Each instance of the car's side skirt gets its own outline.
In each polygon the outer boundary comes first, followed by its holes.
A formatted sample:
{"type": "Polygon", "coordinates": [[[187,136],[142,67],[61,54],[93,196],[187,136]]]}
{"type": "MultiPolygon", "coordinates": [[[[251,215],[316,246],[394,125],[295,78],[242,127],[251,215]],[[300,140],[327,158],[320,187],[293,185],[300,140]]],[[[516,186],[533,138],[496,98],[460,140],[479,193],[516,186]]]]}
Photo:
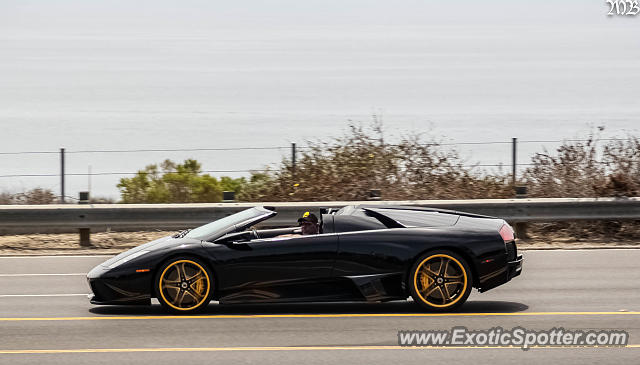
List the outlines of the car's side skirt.
{"type": "Polygon", "coordinates": [[[315,280],[309,280],[263,283],[259,283],[222,291],[218,293],[217,298],[222,304],[245,303],[310,302],[345,301],[369,301],[373,302],[403,299],[407,297],[402,285],[402,273],[384,273],[382,274],[339,277],[315,280]]]}

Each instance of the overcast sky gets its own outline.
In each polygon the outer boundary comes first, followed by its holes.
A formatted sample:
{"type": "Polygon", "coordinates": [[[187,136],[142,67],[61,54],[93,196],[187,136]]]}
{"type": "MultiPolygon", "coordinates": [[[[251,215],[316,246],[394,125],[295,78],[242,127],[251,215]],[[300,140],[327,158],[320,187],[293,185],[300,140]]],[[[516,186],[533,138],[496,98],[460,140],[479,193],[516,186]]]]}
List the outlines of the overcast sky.
{"type": "MultiPolygon", "coordinates": [[[[436,25],[459,26],[490,25],[498,26],[532,24],[553,26],[575,24],[588,24],[593,26],[610,22],[605,15],[608,10],[606,4],[599,0],[513,0],[491,1],[466,0],[452,1],[399,0],[389,1],[359,0],[279,0],[275,1],[255,0],[227,1],[208,0],[188,1],[147,0],[131,1],[118,0],[106,1],[75,0],[0,0],[0,26],[3,30],[3,35],[15,33],[46,35],[50,32],[90,34],[107,31],[117,33],[124,31],[169,31],[178,33],[191,32],[218,27],[242,27],[248,29],[267,26],[282,27],[290,26],[357,25],[436,25]]],[[[614,19],[618,23],[630,23],[639,19],[614,19]]]]}

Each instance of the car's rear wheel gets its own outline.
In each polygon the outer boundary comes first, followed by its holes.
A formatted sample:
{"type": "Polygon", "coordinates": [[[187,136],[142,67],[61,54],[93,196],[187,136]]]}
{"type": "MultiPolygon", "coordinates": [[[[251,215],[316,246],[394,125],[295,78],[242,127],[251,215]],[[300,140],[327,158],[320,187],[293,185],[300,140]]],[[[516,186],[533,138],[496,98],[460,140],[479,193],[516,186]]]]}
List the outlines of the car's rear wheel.
{"type": "Polygon", "coordinates": [[[177,257],[167,261],[160,267],[156,276],[155,285],[158,300],[165,309],[172,312],[181,313],[190,313],[199,311],[206,307],[211,299],[213,291],[213,277],[211,272],[204,263],[197,259],[189,257],[177,257]]]}
{"type": "Polygon", "coordinates": [[[424,308],[434,311],[447,311],[455,309],[465,302],[471,292],[472,273],[464,259],[452,252],[444,250],[430,252],[420,257],[413,266],[409,277],[409,284],[413,300],[424,308]]]}

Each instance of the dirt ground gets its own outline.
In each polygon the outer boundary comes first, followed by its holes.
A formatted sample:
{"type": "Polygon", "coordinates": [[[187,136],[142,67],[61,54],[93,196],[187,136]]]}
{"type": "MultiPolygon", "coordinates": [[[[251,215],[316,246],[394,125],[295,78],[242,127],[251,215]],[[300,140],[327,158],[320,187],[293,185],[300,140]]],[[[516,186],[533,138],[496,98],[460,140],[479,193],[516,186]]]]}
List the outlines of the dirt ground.
{"type": "MultiPolygon", "coordinates": [[[[40,234],[0,236],[0,255],[67,255],[116,254],[152,240],[176,233],[165,231],[143,232],[111,232],[92,233],[91,237],[92,247],[80,247],[79,242],[79,235],[75,233],[61,234],[40,234]]],[[[578,241],[570,237],[564,237],[556,235],[543,237],[535,236],[525,240],[518,240],[518,246],[519,250],[536,249],[578,249],[601,248],[640,248],[640,241],[624,240],[619,241],[611,240],[582,240],[578,241]]]]}
{"type": "Polygon", "coordinates": [[[164,231],[140,232],[115,232],[110,232],[91,233],[91,247],[82,247],[79,243],[79,234],[75,233],[53,234],[40,234],[12,235],[0,236],[0,255],[76,255],[99,254],[116,254],[150,241],[177,233],[174,231],[170,232],[164,231]]]}

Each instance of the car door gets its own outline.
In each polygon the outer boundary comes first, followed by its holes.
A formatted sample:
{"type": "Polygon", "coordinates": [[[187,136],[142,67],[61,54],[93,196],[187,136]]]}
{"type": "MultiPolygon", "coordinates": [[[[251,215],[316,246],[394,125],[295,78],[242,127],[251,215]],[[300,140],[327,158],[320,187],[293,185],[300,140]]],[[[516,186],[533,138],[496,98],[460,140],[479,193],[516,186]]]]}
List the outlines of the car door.
{"type": "Polygon", "coordinates": [[[273,238],[227,243],[225,249],[217,249],[214,254],[216,259],[219,284],[226,301],[282,300],[306,297],[313,294],[309,292],[309,282],[330,281],[337,252],[337,234],[324,234],[273,238]]]}

